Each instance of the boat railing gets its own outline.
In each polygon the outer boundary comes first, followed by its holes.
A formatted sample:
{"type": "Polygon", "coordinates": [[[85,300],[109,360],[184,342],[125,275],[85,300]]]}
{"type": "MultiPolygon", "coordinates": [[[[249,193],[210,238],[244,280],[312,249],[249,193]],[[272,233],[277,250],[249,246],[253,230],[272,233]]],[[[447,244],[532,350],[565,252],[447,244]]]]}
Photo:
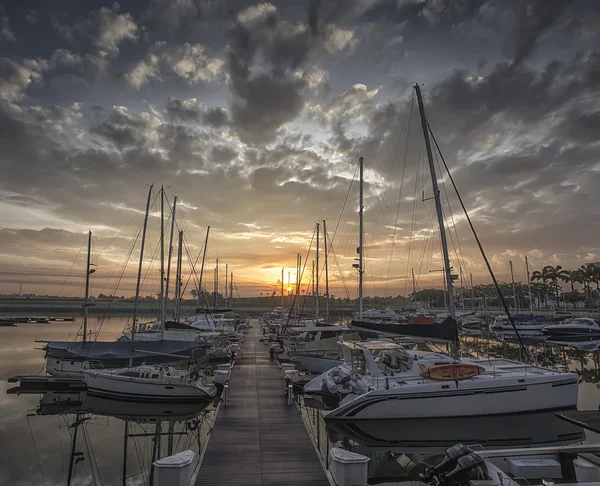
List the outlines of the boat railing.
{"type": "Polygon", "coordinates": [[[99,369],[103,369],[105,368],[102,362],[98,360],[88,360],[88,362],[89,368],[94,370],[99,369]]]}

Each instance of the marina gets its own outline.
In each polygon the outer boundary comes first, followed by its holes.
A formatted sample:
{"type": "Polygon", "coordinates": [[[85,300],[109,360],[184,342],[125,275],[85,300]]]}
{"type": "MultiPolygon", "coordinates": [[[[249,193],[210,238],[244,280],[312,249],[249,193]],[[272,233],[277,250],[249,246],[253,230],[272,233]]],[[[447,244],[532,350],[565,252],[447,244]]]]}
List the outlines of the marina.
{"type": "Polygon", "coordinates": [[[600,2],[588,0],[248,0],[20,1],[0,4],[0,458],[0,486],[600,486],[600,2]]]}
{"type": "Polygon", "coordinates": [[[328,480],[296,407],[287,404],[284,395],[286,385],[279,367],[275,361],[269,359],[268,348],[258,341],[261,331],[258,320],[253,320],[251,330],[242,349],[242,357],[235,362],[230,379],[227,402],[221,404],[201,466],[196,485],[211,484],[234,485],[305,485],[326,486],[330,484],[328,480]]]}

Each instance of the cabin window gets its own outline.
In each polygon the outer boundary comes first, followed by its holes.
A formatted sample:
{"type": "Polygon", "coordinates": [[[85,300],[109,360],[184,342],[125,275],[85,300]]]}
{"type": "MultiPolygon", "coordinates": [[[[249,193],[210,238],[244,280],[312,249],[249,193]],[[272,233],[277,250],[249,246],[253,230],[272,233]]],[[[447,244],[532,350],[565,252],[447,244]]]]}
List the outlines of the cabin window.
{"type": "Polygon", "coordinates": [[[159,377],[159,375],[157,374],[152,374],[152,378],[154,379],[158,379],[159,377]]]}
{"type": "Polygon", "coordinates": [[[138,372],[126,371],[121,374],[122,376],[139,378],[140,377],[140,373],[138,372]]]}

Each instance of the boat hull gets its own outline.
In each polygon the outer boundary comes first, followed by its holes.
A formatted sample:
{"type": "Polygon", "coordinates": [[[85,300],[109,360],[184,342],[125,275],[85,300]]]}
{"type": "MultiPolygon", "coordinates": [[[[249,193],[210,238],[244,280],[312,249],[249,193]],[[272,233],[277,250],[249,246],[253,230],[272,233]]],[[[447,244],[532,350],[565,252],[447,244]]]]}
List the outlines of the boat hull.
{"type": "Polygon", "coordinates": [[[578,385],[576,375],[566,375],[560,379],[529,382],[524,378],[522,384],[516,380],[490,379],[484,384],[473,383],[474,380],[463,382],[409,385],[375,389],[353,399],[349,396],[342,401],[340,406],[326,414],[327,419],[345,418],[352,419],[371,419],[436,418],[502,415],[556,410],[575,409],[577,404],[578,385]]]}
{"type": "MultiPolygon", "coordinates": [[[[159,383],[153,382],[142,382],[91,371],[85,371],[84,375],[88,390],[88,395],[109,398],[117,398],[121,400],[160,402],[194,402],[212,399],[216,393],[216,387],[213,393],[208,392],[204,387],[178,383],[166,380],[159,383]]],[[[212,390],[212,386],[207,389],[212,390]]]]}
{"type": "Polygon", "coordinates": [[[309,355],[293,354],[290,359],[298,364],[298,369],[301,371],[308,371],[312,373],[321,374],[335,367],[343,364],[342,360],[309,355]]]}

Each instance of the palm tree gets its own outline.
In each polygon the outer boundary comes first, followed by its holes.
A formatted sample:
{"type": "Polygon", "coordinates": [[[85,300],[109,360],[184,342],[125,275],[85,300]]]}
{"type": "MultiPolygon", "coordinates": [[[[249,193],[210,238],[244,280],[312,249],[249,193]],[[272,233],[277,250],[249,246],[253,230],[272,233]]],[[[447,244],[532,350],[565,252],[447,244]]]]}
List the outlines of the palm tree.
{"type": "Polygon", "coordinates": [[[546,280],[550,280],[555,291],[556,303],[557,308],[559,304],[559,281],[565,278],[569,271],[563,269],[562,266],[558,265],[555,267],[548,265],[543,267],[542,271],[542,275],[546,275],[546,280]]]}
{"type": "Polygon", "coordinates": [[[576,306],[576,300],[577,293],[574,287],[574,283],[583,283],[583,277],[582,273],[580,269],[574,270],[568,270],[566,274],[562,275],[561,280],[570,283],[571,290],[570,294],[570,300],[572,301],[574,309],[576,306]]]}
{"type": "Polygon", "coordinates": [[[584,264],[579,269],[581,273],[582,279],[583,284],[586,297],[586,307],[590,308],[591,294],[590,283],[595,282],[598,288],[598,283],[600,280],[597,276],[598,269],[596,265],[590,264],[584,264]]]}

